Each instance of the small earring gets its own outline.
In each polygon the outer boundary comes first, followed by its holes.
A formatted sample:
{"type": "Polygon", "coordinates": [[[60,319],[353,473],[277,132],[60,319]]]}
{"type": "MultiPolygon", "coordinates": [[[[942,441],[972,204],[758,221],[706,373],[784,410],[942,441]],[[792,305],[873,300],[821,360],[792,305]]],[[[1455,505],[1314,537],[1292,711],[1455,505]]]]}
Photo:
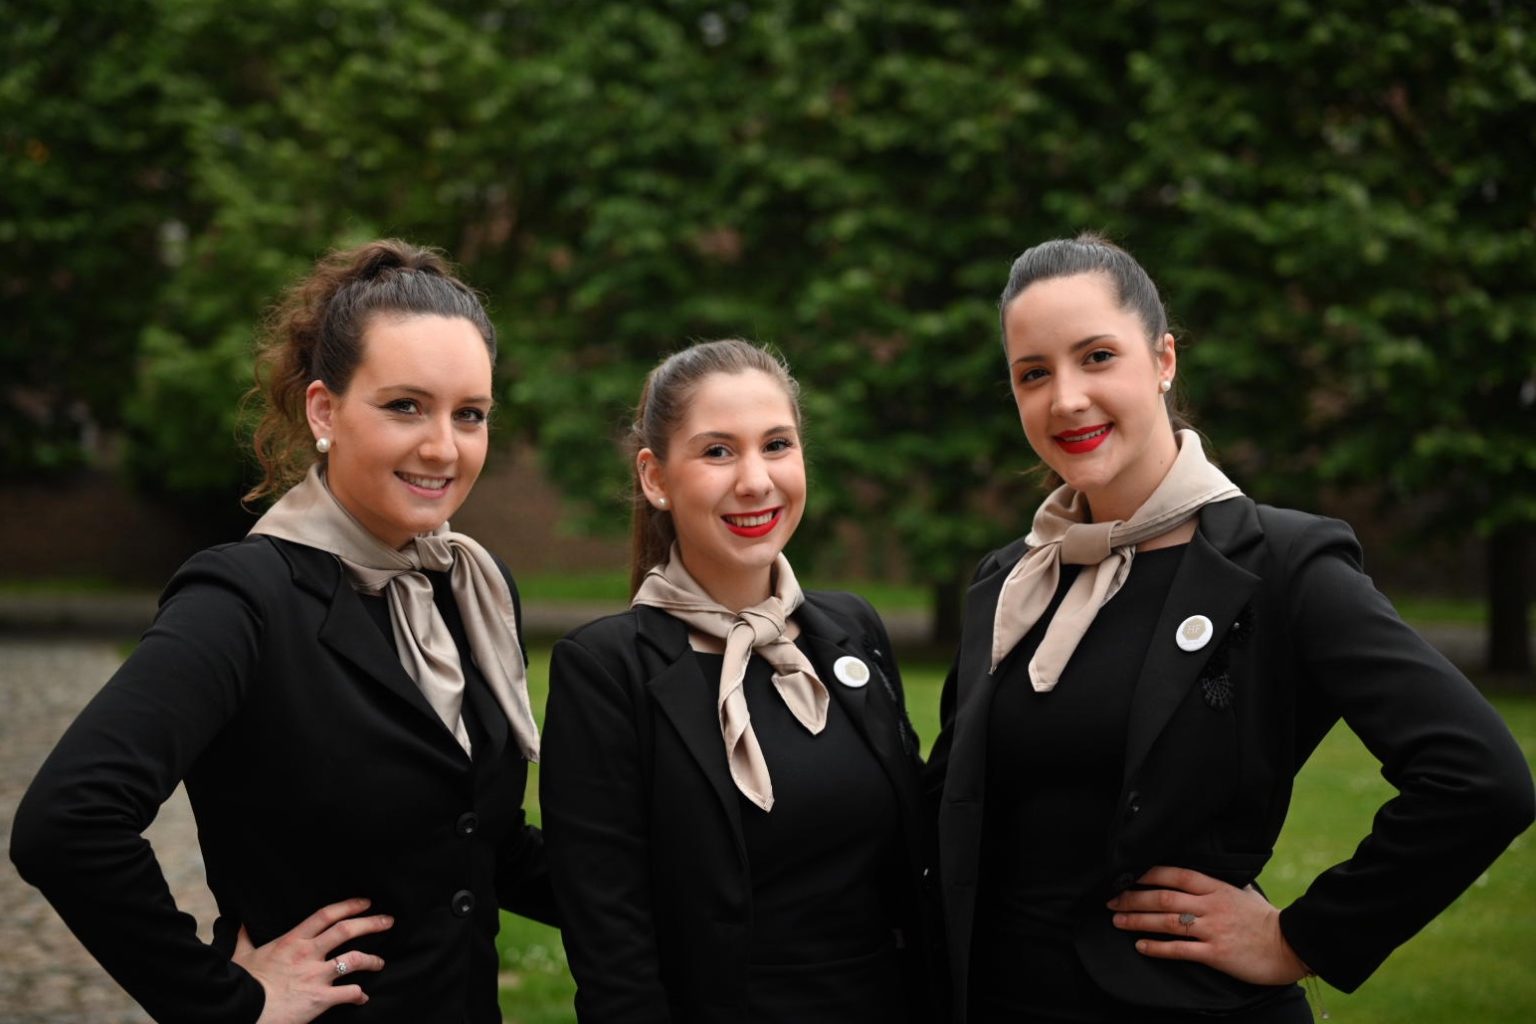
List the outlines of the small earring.
{"type": "Polygon", "coordinates": [[[657,507],[664,510],[668,507],[669,503],[668,499],[665,497],[659,497],[656,503],[657,507]]]}
{"type": "Polygon", "coordinates": [[[1171,380],[1162,379],[1159,386],[1161,392],[1167,394],[1171,389],[1171,380]]]}
{"type": "Polygon", "coordinates": [[[318,452],[323,455],[328,453],[332,446],[332,441],[329,437],[323,436],[316,439],[315,443],[315,447],[318,452]]]}

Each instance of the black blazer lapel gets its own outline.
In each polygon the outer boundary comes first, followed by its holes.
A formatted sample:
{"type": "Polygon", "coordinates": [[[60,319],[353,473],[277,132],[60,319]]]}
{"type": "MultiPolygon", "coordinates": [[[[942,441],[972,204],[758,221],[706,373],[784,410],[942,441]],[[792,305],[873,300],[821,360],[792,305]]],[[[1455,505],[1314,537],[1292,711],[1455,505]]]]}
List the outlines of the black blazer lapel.
{"type": "Polygon", "coordinates": [[[473,751],[473,760],[486,764],[494,764],[500,759],[511,736],[511,727],[505,713],[478,668],[472,661],[464,666],[465,678],[465,702],[471,706],[480,723],[480,728],[484,735],[483,739],[475,744],[473,751]]]}
{"type": "Polygon", "coordinates": [[[1201,527],[1188,545],[1173,580],[1157,624],[1134,692],[1126,748],[1124,778],[1127,784],[1134,778],[1159,736],[1244,607],[1251,601],[1260,578],[1229,559],[1227,554],[1245,546],[1258,536],[1257,519],[1251,516],[1252,504],[1239,499],[1207,506],[1201,517],[1201,527]],[[1182,624],[1195,614],[1207,617],[1213,626],[1207,644],[1194,651],[1181,650],[1175,637],[1182,624]]]}
{"type": "Polygon", "coordinates": [[[916,821],[920,811],[914,764],[902,747],[900,716],[893,687],[864,641],[869,638],[851,636],[842,618],[807,600],[795,614],[823,683],[863,737],[892,784],[901,804],[904,819],[916,821]],[[836,677],[835,666],[842,657],[856,658],[867,668],[867,681],[863,686],[850,686],[836,677]]]}
{"type": "Polygon", "coordinates": [[[1000,590],[1014,562],[1009,562],[972,586],[966,596],[962,636],[966,638],[959,651],[956,675],[955,733],[946,782],[946,799],[978,802],[982,800],[990,706],[997,682],[990,665],[993,626],[1000,590]],[[958,760],[954,755],[957,751],[963,754],[958,760]]]}
{"type": "Polygon", "coordinates": [[[426,718],[429,726],[422,731],[433,738],[433,746],[463,766],[468,759],[454,737],[399,662],[398,658],[370,619],[359,598],[347,583],[334,556],[321,550],[288,543],[278,543],[292,569],[296,583],[325,602],[326,612],[318,633],[320,642],[357,668],[365,676],[405,702],[426,718]]]}
{"type": "Polygon", "coordinates": [[[686,625],[659,609],[641,605],[635,609],[641,657],[650,694],[670,722],[718,796],[744,864],[745,847],[741,823],[740,794],[729,772],[716,706],[717,681],[706,680],[689,645],[686,625]]]}
{"type": "Polygon", "coordinates": [[[870,654],[854,643],[839,619],[807,601],[794,612],[794,619],[800,627],[813,662],[832,699],[836,700],[884,764],[888,755],[871,731],[868,720],[868,691],[871,685],[879,685],[877,673],[870,654]],[[867,684],[862,686],[849,686],[836,678],[834,667],[842,657],[854,657],[863,662],[868,670],[867,684]]]}

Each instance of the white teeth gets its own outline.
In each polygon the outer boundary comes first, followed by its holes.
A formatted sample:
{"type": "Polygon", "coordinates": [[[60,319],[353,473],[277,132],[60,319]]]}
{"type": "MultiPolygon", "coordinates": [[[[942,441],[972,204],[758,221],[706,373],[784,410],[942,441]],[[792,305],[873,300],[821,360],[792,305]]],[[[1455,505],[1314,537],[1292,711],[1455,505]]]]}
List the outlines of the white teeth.
{"type": "Polygon", "coordinates": [[[400,478],[413,485],[427,490],[440,490],[446,487],[450,478],[439,477],[435,478],[411,475],[403,472],[397,474],[400,478]]]}
{"type": "Polygon", "coordinates": [[[749,516],[730,515],[723,517],[732,524],[741,527],[753,527],[767,524],[774,518],[774,512],[771,511],[749,516]]]}
{"type": "Polygon", "coordinates": [[[1079,442],[1095,438],[1103,434],[1107,431],[1108,425],[1080,435],[1065,434],[1061,435],[1063,440],[1069,442],[1079,442]]]}

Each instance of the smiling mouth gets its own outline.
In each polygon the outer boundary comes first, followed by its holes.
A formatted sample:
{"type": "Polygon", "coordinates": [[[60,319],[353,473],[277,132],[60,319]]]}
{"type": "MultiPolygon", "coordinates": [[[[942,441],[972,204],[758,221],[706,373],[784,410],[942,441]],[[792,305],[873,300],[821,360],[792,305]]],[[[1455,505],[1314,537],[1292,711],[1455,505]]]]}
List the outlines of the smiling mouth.
{"type": "Polygon", "coordinates": [[[1107,423],[1080,430],[1055,434],[1054,438],[1060,446],[1070,454],[1079,454],[1091,451],[1098,447],[1114,428],[1112,424],[1107,423]]]}
{"type": "Polygon", "coordinates": [[[426,491],[439,492],[447,488],[452,477],[431,477],[412,474],[397,471],[395,475],[413,488],[426,491]]]}
{"type": "Polygon", "coordinates": [[[721,519],[734,534],[746,537],[760,537],[770,532],[781,518],[783,509],[779,507],[750,513],[721,515],[721,519]]]}

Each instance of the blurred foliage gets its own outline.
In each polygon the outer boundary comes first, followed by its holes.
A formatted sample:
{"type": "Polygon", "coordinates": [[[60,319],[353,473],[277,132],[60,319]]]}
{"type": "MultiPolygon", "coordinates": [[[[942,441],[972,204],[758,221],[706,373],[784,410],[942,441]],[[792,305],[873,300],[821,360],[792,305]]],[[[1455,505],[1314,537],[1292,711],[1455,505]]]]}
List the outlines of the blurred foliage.
{"type": "Polygon", "coordinates": [[[1184,342],[1180,381],[1234,475],[1266,500],[1308,503],[1321,485],[1371,484],[1393,499],[1440,495],[1459,530],[1536,523],[1536,18],[1529,5],[1486,0],[1209,5],[1195,0],[938,4],[898,0],[619,3],[522,0],[270,0],[259,5],[195,0],[0,0],[0,300],[0,473],[18,475],[76,463],[91,428],[127,431],[129,464],[148,485],[179,492],[236,491],[244,474],[235,412],[258,314],[324,248],[389,233],[445,247],[488,295],[502,337],[503,423],[537,442],[548,473],[603,521],[620,521],[625,467],[615,448],[646,367],[692,339],[739,334],[781,347],[805,386],[814,492],[807,541],[852,518],[898,545],[918,580],[952,584],[980,552],[1025,527],[1036,496],[998,355],[994,301],[1013,254],[1042,238],[1098,228],[1127,244],[1161,283],[1184,342]]]}

